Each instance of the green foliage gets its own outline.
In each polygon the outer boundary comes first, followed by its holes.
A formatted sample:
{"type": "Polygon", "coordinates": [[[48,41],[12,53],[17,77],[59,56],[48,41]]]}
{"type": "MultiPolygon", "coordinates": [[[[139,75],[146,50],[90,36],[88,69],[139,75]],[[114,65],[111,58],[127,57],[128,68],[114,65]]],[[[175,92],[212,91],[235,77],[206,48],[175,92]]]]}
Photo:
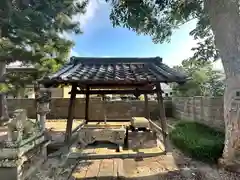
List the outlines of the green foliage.
{"type": "Polygon", "coordinates": [[[179,66],[174,67],[177,71],[184,72],[190,79],[185,84],[181,85],[176,84],[172,84],[173,94],[175,96],[222,96],[224,92],[224,75],[221,71],[213,70],[212,63],[208,61],[201,61],[192,59],[188,59],[183,61],[181,65],[179,66]]]}
{"type": "Polygon", "coordinates": [[[0,91],[1,93],[5,93],[9,90],[8,86],[4,84],[0,84],[0,91]]]}
{"type": "Polygon", "coordinates": [[[170,132],[170,138],[175,146],[187,154],[199,160],[208,162],[215,163],[217,162],[218,158],[220,158],[223,150],[224,144],[224,133],[219,132],[205,125],[194,122],[187,122],[181,122],[176,124],[174,129],[170,132]]]}
{"type": "MultiPolygon", "coordinates": [[[[74,33],[81,33],[79,22],[73,22],[72,17],[84,13],[88,1],[62,0],[22,0],[18,1],[10,0],[1,0],[0,5],[0,28],[1,26],[0,35],[0,61],[4,61],[8,64],[16,61],[20,61],[24,64],[30,64],[34,66],[38,69],[38,74],[30,75],[29,83],[34,78],[42,76],[43,74],[55,71],[64,63],[69,55],[71,47],[74,46],[72,42],[60,36],[63,32],[74,33]]],[[[12,84],[22,85],[26,83],[26,77],[23,82],[21,78],[16,79],[16,74],[13,79],[10,78],[12,84]]]]}
{"type": "Polygon", "coordinates": [[[139,34],[150,35],[155,43],[162,43],[165,41],[169,42],[171,37],[172,33],[182,25],[187,22],[194,19],[197,20],[197,24],[196,28],[192,30],[190,34],[195,38],[193,39],[200,40],[197,46],[193,48],[194,52],[194,59],[209,60],[215,60],[219,58],[219,53],[216,49],[214,43],[214,39],[213,35],[211,31],[209,19],[205,12],[204,7],[204,1],[202,0],[187,1],[187,0],[179,1],[181,0],[135,0],[118,0],[120,1],[112,0],[105,0],[112,5],[112,9],[110,19],[114,27],[119,26],[128,28],[138,33],[139,34]]]}
{"type": "Polygon", "coordinates": [[[140,95],[139,98],[140,101],[144,101],[145,100],[144,95],[140,95]]]}

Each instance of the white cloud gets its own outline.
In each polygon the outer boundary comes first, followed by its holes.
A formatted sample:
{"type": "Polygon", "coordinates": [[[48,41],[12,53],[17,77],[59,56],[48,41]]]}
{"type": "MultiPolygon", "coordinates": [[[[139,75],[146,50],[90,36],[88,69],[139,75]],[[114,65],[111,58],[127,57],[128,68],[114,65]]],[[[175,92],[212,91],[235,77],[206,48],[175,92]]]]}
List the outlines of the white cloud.
{"type": "MultiPolygon", "coordinates": [[[[85,29],[87,24],[94,18],[95,13],[99,7],[100,4],[104,4],[100,1],[102,0],[90,0],[86,8],[86,12],[83,14],[79,14],[72,17],[72,21],[75,22],[79,22],[80,24],[81,29],[85,29]]],[[[64,32],[58,35],[62,38],[64,38],[73,41],[73,34],[66,32],[64,32]]],[[[75,0],[80,2],[83,0],[75,0]]]]}
{"type": "MultiPolygon", "coordinates": [[[[90,0],[88,4],[86,9],[86,13],[84,14],[75,15],[73,18],[73,21],[76,22],[80,22],[80,25],[83,30],[89,22],[94,18],[96,12],[99,8],[99,5],[104,3],[103,2],[102,0],[90,0]]],[[[81,2],[83,0],[76,0],[81,2]]]]}
{"type": "MultiPolygon", "coordinates": [[[[172,53],[167,55],[168,56],[163,57],[163,62],[167,64],[171,67],[175,66],[176,65],[180,65],[182,61],[183,60],[188,58],[192,56],[193,55],[193,51],[190,49],[195,46],[196,46],[196,41],[185,41],[181,46],[172,53]]],[[[213,68],[216,70],[223,70],[223,66],[221,60],[217,60],[216,62],[213,62],[213,68]]]]}
{"type": "Polygon", "coordinates": [[[172,67],[173,66],[181,64],[182,60],[186,59],[192,56],[193,55],[193,51],[190,49],[196,45],[196,41],[195,41],[192,39],[188,40],[190,41],[183,41],[179,43],[178,48],[173,50],[171,54],[171,52],[169,53],[164,57],[163,58],[163,62],[167,64],[172,67]]]}
{"type": "MultiPolygon", "coordinates": [[[[102,5],[106,4],[105,0],[90,0],[86,8],[86,12],[83,14],[79,14],[72,17],[73,22],[79,22],[80,24],[81,29],[84,31],[89,23],[91,23],[91,21],[95,16],[97,11],[100,7],[100,5],[102,5]]],[[[70,33],[66,32],[61,33],[63,34],[59,34],[60,37],[73,41],[74,41],[74,35],[70,33]]],[[[75,0],[80,2],[83,0],[75,0]]]]}
{"type": "MultiPolygon", "coordinates": [[[[191,50],[192,48],[197,46],[197,42],[199,41],[194,40],[192,36],[189,36],[189,32],[195,27],[195,21],[187,23],[180,28],[182,28],[186,30],[186,32],[182,33],[181,29],[177,30],[173,36],[171,43],[176,44],[177,44],[177,47],[171,50],[173,51],[168,53],[164,56],[163,57],[163,62],[167,64],[171,67],[176,65],[180,65],[182,61],[183,60],[188,58],[192,56],[194,52],[191,50]],[[179,37],[184,37],[180,39],[179,38],[179,37]]],[[[213,63],[213,68],[219,70],[223,70],[223,68],[221,60],[219,60],[213,63]]],[[[165,45],[168,46],[168,44],[165,45]]]]}
{"type": "Polygon", "coordinates": [[[80,54],[74,50],[72,49],[71,48],[70,57],[73,56],[80,56],[80,54]]]}

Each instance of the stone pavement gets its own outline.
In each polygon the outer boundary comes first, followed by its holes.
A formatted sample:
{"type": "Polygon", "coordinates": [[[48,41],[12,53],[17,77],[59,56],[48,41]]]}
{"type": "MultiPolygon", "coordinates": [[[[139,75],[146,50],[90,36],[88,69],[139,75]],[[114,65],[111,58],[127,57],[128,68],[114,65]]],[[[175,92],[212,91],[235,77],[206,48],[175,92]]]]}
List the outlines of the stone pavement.
{"type": "Polygon", "coordinates": [[[158,179],[159,174],[165,174],[171,171],[177,171],[179,170],[174,161],[173,156],[164,155],[157,157],[152,158],[136,159],[111,159],[89,160],[83,160],[79,161],[75,159],[68,159],[64,160],[60,158],[55,158],[49,159],[39,171],[29,180],[65,180],[69,179],[73,180],[96,179],[133,179],[147,179],[158,179]]]}
{"type": "Polygon", "coordinates": [[[138,178],[143,178],[147,176],[152,177],[152,179],[156,179],[157,175],[160,173],[166,173],[170,171],[175,171],[179,169],[174,162],[172,156],[168,156],[164,155],[159,157],[139,159],[110,159],[94,160],[90,160],[80,161],[76,167],[72,174],[72,179],[80,180],[89,179],[102,179],[106,178],[106,179],[110,178],[115,179],[138,178]]]}
{"type": "Polygon", "coordinates": [[[174,151],[172,155],[163,155],[156,157],[140,159],[109,159],[89,160],[85,160],[69,159],[63,155],[58,157],[49,158],[47,162],[42,167],[30,180],[83,180],[92,179],[99,180],[120,179],[124,180],[128,179],[135,180],[200,180],[240,180],[240,175],[223,170],[216,167],[192,160],[192,159],[185,156],[182,153],[174,151]]]}

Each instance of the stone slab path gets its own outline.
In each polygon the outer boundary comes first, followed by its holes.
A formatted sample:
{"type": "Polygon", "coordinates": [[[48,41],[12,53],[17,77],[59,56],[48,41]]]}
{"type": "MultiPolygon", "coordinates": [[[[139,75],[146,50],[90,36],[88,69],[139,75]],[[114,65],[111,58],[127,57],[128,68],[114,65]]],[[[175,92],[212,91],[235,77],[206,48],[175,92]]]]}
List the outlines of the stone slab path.
{"type": "Polygon", "coordinates": [[[140,178],[152,177],[152,179],[156,179],[159,173],[163,174],[171,171],[175,171],[179,169],[175,164],[171,156],[160,156],[155,158],[146,158],[137,160],[135,159],[112,159],[92,160],[88,160],[80,161],[73,172],[71,178],[76,180],[93,179],[118,179],[135,178],[139,179],[140,178]]]}
{"type": "Polygon", "coordinates": [[[208,165],[191,159],[185,156],[177,150],[174,150],[173,155],[163,155],[156,157],[140,159],[110,159],[88,160],[82,160],[72,159],[61,157],[50,158],[38,171],[30,180],[83,180],[87,179],[102,180],[107,180],[120,179],[125,180],[129,179],[134,180],[240,180],[240,175],[226,171],[221,169],[217,169],[217,167],[208,165]]]}

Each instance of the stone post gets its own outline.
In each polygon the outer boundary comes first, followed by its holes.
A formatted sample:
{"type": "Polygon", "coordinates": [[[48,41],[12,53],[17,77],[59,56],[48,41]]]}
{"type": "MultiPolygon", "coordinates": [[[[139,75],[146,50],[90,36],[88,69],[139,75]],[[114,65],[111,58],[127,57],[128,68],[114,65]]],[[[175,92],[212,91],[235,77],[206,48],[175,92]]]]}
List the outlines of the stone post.
{"type": "Polygon", "coordinates": [[[191,113],[193,114],[191,114],[193,122],[194,120],[195,122],[196,118],[195,114],[196,116],[195,112],[196,114],[195,108],[196,104],[195,101],[195,97],[192,97],[191,99],[192,103],[191,101],[192,107],[191,113]]]}
{"type": "Polygon", "coordinates": [[[40,124],[40,127],[42,131],[45,131],[45,124],[46,118],[46,114],[50,112],[49,104],[51,100],[51,92],[47,90],[43,89],[45,90],[40,90],[39,95],[36,100],[37,102],[37,114],[40,116],[36,116],[40,119],[37,119],[40,124]]]}
{"type": "Polygon", "coordinates": [[[203,121],[204,121],[204,102],[203,104],[204,99],[202,96],[200,99],[200,120],[203,121]]]}

